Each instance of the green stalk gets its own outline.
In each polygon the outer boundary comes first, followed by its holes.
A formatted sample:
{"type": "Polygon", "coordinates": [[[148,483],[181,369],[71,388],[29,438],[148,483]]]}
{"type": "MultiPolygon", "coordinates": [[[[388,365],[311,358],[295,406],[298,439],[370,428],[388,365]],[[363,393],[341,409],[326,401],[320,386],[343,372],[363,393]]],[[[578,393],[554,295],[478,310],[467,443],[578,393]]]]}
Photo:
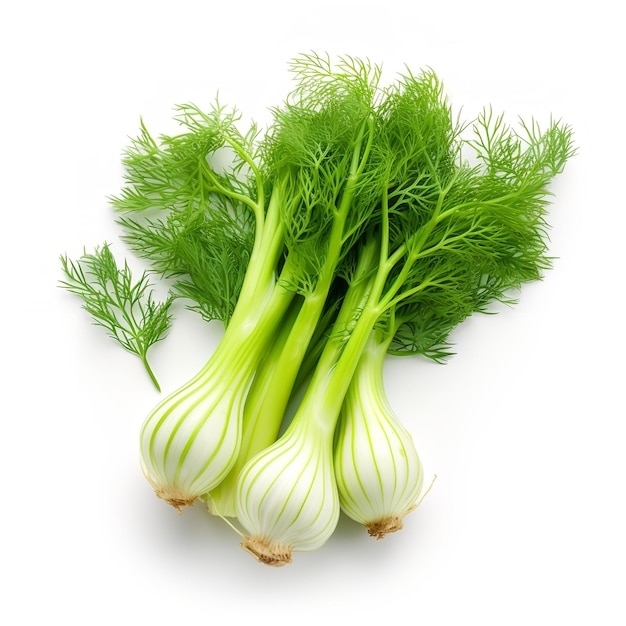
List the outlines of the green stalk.
{"type": "Polygon", "coordinates": [[[363,246],[353,280],[349,287],[334,325],[334,329],[326,343],[294,420],[308,419],[315,423],[317,429],[331,437],[336,424],[344,397],[363,350],[380,315],[378,308],[371,305],[375,273],[379,259],[379,245],[376,239],[371,238],[363,246]]]}
{"type": "Polygon", "coordinates": [[[351,159],[349,172],[339,206],[336,211],[329,237],[326,257],[313,291],[306,295],[297,315],[291,325],[284,323],[288,336],[281,332],[281,339],[275,343],[270,356],[265,361],[252,384],[244,409],[242,445],[236,462],[226,479],[207,496],[208,507],[212,512],[229,517],[235,516],[235,491],[239,472],[251,458],[276,440],[299,372],[324,309],[335,275],[337,265],[342,254],[346,223],[352,206],[356,184],[368,158],[371,146],[371,131],[364,147],[363,142],[366,129],[371,130],[371,121],[366,121],[361,127],[351,159]]]}
{"type": "Polygon", "coordinates": [[[160,385],[145,355],[141,356],[141,360],[147,372],[157,391],[161,391],[160,385]]]}
{"type": "MultiPolygon", "coordinates": [[[[272,192],[265,217],[257,219],[257,233],[240,293],[235,309],[228,325],[238,325],[242,317],[248,317],[256,311],[261,312],[263,303],[276,288],[283,288],[276,281],[276,267],[284,246],[283,229],[281,218],[281,204],[284,200],[284,191],[282,185],[276,185],[272,192]]],[[[290,269],[287,267],[283,269],[283,274],[288,277],[290,269]]]]}

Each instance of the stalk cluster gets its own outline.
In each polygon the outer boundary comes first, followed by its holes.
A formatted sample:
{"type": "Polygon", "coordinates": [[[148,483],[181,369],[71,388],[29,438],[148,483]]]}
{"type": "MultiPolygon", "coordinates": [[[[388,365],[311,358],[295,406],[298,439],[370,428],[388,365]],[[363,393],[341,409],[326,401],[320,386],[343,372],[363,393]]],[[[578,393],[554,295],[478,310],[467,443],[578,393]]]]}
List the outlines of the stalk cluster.
{"type": "Polygon", "coordinates": [[[296,85],[263,134],[254,126],[243,133],[238,113],[216,104],[207,112],[189,104],[177,108],[182,134],[154,139],[143,125],[124,155],[127,181],[114,201],[127,244],[172,283],[171,298],[183,298],[207,320],[220,319],[226,328],[219,346],[193,380],[166,396],[145,419],[140,438],[142,470],[158,496],[180,511],[199,500],[241,532],[243,547],[262,562],[276,567],[291,562],[293,552],[318,549],[331,537],[342,511],[378,539],[398,529],[423,496],[424,472],[412,437],[393,410],[385,392],[383,370],[386,355],[422,355],[440,363],[450,355],[448,337],[453,328],[474,312],[485,312],[492,301],[508,301],[524,282],[539,279],[550,264],[546,251],[548,185],[573,153],[571,128],[553,120],[544,131],[533,121],[514,130],[488,108],[468,124],[456,120],[434,72],[407,73],[389,85],[382,85],[380,67],[354,58],[331,59],[311,54],[294,59],[291,68],[296,85]],[[232,156],[228,168],[218,163],[225,150],[232,156]]]}

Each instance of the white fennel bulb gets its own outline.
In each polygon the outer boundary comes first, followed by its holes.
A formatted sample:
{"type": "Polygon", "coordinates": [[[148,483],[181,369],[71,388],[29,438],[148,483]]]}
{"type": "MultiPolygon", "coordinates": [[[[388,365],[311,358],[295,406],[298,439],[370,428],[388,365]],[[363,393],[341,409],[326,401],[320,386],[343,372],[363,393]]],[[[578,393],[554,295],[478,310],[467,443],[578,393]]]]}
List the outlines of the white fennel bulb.
{"type": "Polygon", "coordinates": [[[273,327],[272,315],[267,314],[263,323],[236,326],[233,321],[209,361],[193,379],[159,403],[145,421],[141,431],[140,444],[142,470],[158,496],[171,504],[180,511],[217,486],[225,477],[235,462],[240,448],[243,406],[246,394],[263,350],[271,336],[268,329],[273,327]]]}
{"type": "Polygon", "coordinates": [[[157,495],[180,511],[183,507],[192,505],[196,499],[217,485],[225,476],[235,461],[240,442],[241,412],[247,381],[220,378],[212,372],[203,371],[186,385],[170,395],[155,408],[146,420],[141,431],[140,444],[142,471],[157,495]]]}
{"type": "Polygon", "coordinates": [[[352,519],[364,525],[371,536],[381,540],[386,534],[402,529],[404,517],[417,506],[423,483],[423,468],[410,433],[399,421],[391,407],[384,389],[383,374],[383,363],[387,348],[387,342],[379,343],[373,333],[362,355],[346,395],[340,417],[334,453],[335,472],[342,510],[352,519]]]}
{"type": "Polygon", "coordinates": [[[295,420],[286,433],[276,442],[249,461],[240,474],[236,496],[236,508],[238,520],[248,533],[241,546],[263,563],[272,566],[281,566],[291,562],[293,551],[311,551],[319,548],[330,538],[338,522],[340,510],[332,463],[332,433],[324,432],[309,420],[295,420]]]}
{"type": "Polygon", "coordinates": [[[240,298],[237,309],[216,349],[200,372],[186,384],[166,398],[155,408],[145,421],[141,431],[140,446],[142,471],[158,496],[180,510],[219,485],[234,465],[241,446],[242,413],[246,395],[261,358],[273,336],[274,331],[293,296],[284,289],[273,289],[273,277],[269,288],[263,288],[263,281],[250,283],[256,288],[250,301],[240,298]]]}

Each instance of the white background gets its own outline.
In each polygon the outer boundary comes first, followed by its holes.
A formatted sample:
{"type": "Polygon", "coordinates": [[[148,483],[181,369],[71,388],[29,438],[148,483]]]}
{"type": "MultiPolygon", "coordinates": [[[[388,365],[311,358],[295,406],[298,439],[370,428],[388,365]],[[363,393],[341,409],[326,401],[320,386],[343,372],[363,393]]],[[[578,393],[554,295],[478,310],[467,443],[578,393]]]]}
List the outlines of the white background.
{"type": "MultiPolygon", "coordinates": [[[[614,2],[488,1],[427,3],[406,1],[224,2],[74,2],[6,2],[0,10],[0,231],[2,348],[0,458],[2,476],[0,550],[0,622],[9,625],[60,623],[67,625],[224,623],[283,624],[373,624],[405,622],[431,626],[479,623],[483,625],[626,624],[625,593],[624,336],[624,57],[622,22],[614,2]],[[317,552],[296,555],[291,566],[276,570],[260,565],[238,547],[238,535],[197,507],[180,516],[155,498],[138,467],[138,430],[157,397],[140,364],[89,323],[77,300],[57,287],[62,251],[74,256],[108,239],[119,256],[125,255],[106,197],[120,190],[120,155],[142,116],[154,132],[169,131],[172,105],[188,101],[207,106],[219,89],[221,99],[260,120],[288,91],[287,61],[307,50],[366,57],[383,64],[389,78],[406,63],[413,70],[430,65],[444,81],[450,100],[469,117],[486,103],[511,116],[561,117],[574,127],[579,153],[555,183],[550,252],[558,259],[543,281],[524,287],[518,305],[493,316],[472,318],[453,334],[458,355],[444,367],[417,359],[389,359],[385,375],[392,403],[418,443],[428,476],[437,473],[436,485],[402,532],[376,543],[352,522],[342,520],[333,538],[317,552]]],[[[179,307],[170,338],[153,349],[151,358],[164,390],[174,390],[205,361],[220,333],[179,307]]]]}

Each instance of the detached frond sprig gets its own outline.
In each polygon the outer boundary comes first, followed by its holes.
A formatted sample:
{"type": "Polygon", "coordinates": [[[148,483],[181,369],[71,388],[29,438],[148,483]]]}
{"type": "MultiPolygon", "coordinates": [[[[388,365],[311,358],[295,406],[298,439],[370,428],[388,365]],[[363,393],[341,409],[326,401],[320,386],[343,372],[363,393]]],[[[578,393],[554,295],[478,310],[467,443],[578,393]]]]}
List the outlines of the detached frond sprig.
{"type": "Polygon", "coordinates": [[[156,388],[161,390],[147,359],[147,352],[149,348],[164,337],[171,324],[171,317],[169,310],[172,300],[170,295],[163,303],[155,301],[148,276],[145,271],[137,281],[133,281],[132,273],[126,261],[122,269],[118,267],[109,245],[105,243],[91,254],[85,253],[76,261],[63,254],[61,260],[66,279],[60,281],[60,286],[83,299],[83,308],[92,316],[94,323],[106,329],[108,335],[119,343],[128,351],[138,356],[141,360],[156,388]]]}

